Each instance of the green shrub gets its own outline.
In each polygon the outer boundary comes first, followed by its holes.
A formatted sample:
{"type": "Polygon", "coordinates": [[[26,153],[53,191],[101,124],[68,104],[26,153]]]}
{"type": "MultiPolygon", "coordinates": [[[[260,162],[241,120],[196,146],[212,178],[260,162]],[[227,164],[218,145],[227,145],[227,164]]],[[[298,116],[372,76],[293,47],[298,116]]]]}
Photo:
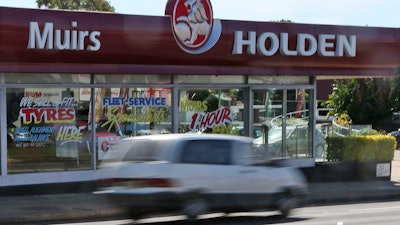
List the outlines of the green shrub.
{"type": "Polygon", "coordinates": [[[392,161],[396,147],[396,141],[394,137],[387,135],[369,135],[367,136],[358,136],[336,137],[327,137],[326,141],[327,145],[327,160],[330,161],[353,162],[367,161],[371,161],[375,160],[380,161],[392,161]]]}

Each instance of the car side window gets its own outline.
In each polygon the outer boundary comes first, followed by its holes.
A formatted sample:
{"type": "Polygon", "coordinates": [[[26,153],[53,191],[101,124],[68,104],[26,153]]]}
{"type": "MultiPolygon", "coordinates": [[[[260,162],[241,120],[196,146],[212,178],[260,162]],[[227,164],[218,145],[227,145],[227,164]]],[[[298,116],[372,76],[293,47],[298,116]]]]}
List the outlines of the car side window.
{"type": "Polygon", "coordinates": [[[181,163],[202,164],[217,164],[226,165],[231,164],[231,154],[230,150],[231,148],[231,144],[229,141],[217,140],[193,140],[185,143],[182,150],[181,159],[181,163]]]}
{"type": "Polygon", "coordinates": [[[123,161],[137,161],[141,162],[148,161],[155,161],[159,160],[158,156],[159,156],[157,151],[156,150],[156,145],[154,142],[145,140],[138,140],[133,143],[133,144],[123,159],[123,161]]]}

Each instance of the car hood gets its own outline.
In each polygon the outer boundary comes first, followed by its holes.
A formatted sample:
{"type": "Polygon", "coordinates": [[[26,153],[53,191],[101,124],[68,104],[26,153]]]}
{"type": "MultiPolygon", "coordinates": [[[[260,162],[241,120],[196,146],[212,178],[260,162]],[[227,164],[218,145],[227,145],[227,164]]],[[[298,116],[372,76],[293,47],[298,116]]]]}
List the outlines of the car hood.
{"type": "MultiPolygon", "coordinates": [[[[268,144],[271,144],[279,142],[279,143],[283,140],[279,137],[269,137],[268,140],[268,144]]],[[[262,136],[260,137],[259,137],[255,139],[254,138],[253,144],[258,144],[256,145],[263,144],[264,144],[264,137],[262,136]]]]}

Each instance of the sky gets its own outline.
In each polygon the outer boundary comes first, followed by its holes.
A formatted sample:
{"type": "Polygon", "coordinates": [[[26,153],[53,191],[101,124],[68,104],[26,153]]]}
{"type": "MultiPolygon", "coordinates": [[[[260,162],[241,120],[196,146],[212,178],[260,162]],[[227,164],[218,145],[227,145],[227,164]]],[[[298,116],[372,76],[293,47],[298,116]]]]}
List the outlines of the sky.
{"type": "MultiPolygon", "coordinates": [[[[381,27],[400,27],[400,0],[278,0],[274,1],[270,0],[211,0],[215,18],[230,20],[261,21],[275,21],[283,19],[292,21],[296,23],[339,25],[381,27]]],[[[110,4],[115,8],[117,13],[141,15],[163,16],[167,0],[109,0],[110,4]]],[[[36,0],[0,0],[0,6],[30,8],[36,8],[36,0]]]]}

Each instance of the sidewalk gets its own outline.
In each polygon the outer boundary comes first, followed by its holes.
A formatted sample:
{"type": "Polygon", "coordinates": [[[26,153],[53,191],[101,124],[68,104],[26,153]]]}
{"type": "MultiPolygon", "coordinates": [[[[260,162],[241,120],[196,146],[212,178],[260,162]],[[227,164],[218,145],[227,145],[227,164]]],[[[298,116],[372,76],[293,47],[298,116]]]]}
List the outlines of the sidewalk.
{"type": "MultiPolygon", "coordinates": [[[[68,194],[35,196],[24,196],[0,197],[0,224],[22,223],[55,220],[115,217],[124,214],[123,209],[110,205],[104,197],[86,193],[68,194]]],[[[395,158],[392,164],[392,171],[391,182],[380,182],[324,183],[315,183],[310,185],[311,192],[308,204],[319,204],[338,203],[373,200],[391,200],[395,199],[400,200],[400,150],[396,150],[395,158]]]]}
{"type": "Polygon", "coordinates": [[[395,153],[394,159],[392,162],[391,181],[395,182],[400,183],[400,150],[396,150],[395,153]]]}

